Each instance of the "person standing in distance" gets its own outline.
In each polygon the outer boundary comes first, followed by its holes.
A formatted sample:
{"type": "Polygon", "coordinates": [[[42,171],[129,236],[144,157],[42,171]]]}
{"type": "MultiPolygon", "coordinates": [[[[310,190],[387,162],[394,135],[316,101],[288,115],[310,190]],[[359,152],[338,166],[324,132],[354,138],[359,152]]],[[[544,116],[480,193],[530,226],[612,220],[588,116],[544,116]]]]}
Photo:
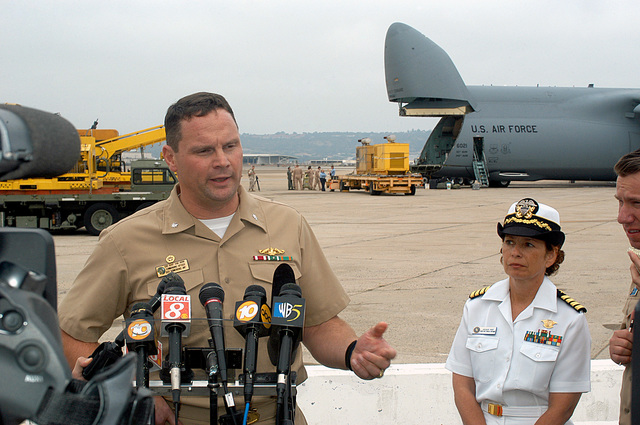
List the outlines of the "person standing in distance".
{"type": "Polygon", "coordinates": [[[255,191],[256,187],[257,177],[255,169],[255,165],[252,165],[250,169],[248,171],[248,175],[250,183],[249,190],[251,192],[255,191]]]}
{"type": "Polygon", "coordinates": [[[630,266],[631,282],[626,301],[623,310],[624,315],[619,330],[614,331],[609,344],[610,357],[616,364],[625,365],[620,396],[620,405],[619,424],[624,425],[631,425],[631,403],[632,371],[631,358],[633,342],[633,312],[639,299],[638,290],[640,286],[640,259],[634,249],[640,249],[640,149],[623,156],[614,167],[617,176],[615,197],[619,204],[617,221],[621,224],[630,244],[628,254],[631,262],[630,266]]]}
{"type": "MultiPolygon", "coordinates": [[[[74,366],[78,358],[89,356],[97,346],[97,341],[120,315],[128,316],[133,304],[147,301],[155,292],[163,270],[178,265],[188,294],[196,300],[203,283],[218,282],[225,291],[224,317],[231,322],[236,301],[241,300],[247,286],[257,284],[270,292],[273,272],[283,261],[291,266],[306,302],[304,344],[317,361],[329,367],[353,370],[362,379],[380,378],[397,352],[382,338],[388,324],[380,322],[358,338],[352,328],[337,315],[348,305],[349,299],[330,267],[313,233],[305,219],[291,207],[249,194],[241,185],[243,154],[238,128],[232,109],[222,95],[200,92],[183,98],[168,108],[165,120],[167,143],[162,150],[168,166],[181,177],[169,198],[122,220],[101,233],[97,246],[59,307],[59,316],[65,354],[70,365],[74,366]],[[277,250],[281,256],[259,254],[269,250],[277,250]],[[276,262],[264,257],[280,257],[276,262]]],[[[209,423],[209,397],[183,397],[180,418],[184,425],[209,423]]],[[[258,424],[274,424],[275,398],[267,396],[253,396],[252,403],[258,424]]],[[[182,343],[191,347],[207,347],[210,334],[206,324],[197,328],[195,319],[190,334],[182,343]]],[[[174,423],[174,416],[166,400],[156,396],[156,424],[174,423]]],[[[245,339],[229,325],[224,329],[227,348],[243,348],[245,339]]],[[[266,344],[259,344],[257,372],[273,372],[266,344]]],[[[291,369],[297,372],[299,384],[307,375],[302,362],[302,350],[298,350],[291,369]]],[[[192,301],[192,317],[204,319],[206,314],[201,304],[192,301]]],[[[295,419],[296,424],[306,424],[304,417],[298,409],[295,419]]]]}
{"type": "Polygon", "coordinates": [[[303,171],[300,167],[299,164],[296,164],[292,173],[293,175],[295,190],[302,190],[303,188],[303,171]]]}

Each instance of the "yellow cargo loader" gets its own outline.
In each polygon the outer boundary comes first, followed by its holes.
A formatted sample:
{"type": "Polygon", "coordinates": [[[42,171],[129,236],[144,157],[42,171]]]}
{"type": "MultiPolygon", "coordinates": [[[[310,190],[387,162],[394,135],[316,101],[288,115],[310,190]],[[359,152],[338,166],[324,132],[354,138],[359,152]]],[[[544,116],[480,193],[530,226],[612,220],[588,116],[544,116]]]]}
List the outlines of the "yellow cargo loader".
{"type": "Polygon", "coordinates": [[[415,195],[416,187],[423,185],[422,175],[409,173],[409,144],[403,143],[395,143],[395,135],[385,137],[388,143],[376,144],[372,145],[369,138],[360,139],[359,142],[363,145],[356,148],[356,169],[354,173],[338,176],[332,180],[330,188],[345,191],[359,189],[368,190],[371,195],[379,195],[383,193],[402,193],[408,195],[415,195]]]}

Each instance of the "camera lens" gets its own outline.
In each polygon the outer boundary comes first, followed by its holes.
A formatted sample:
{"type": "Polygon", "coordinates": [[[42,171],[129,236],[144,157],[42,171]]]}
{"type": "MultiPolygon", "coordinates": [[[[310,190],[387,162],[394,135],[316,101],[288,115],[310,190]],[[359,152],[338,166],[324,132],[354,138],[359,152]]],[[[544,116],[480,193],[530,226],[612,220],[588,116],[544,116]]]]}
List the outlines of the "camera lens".
{"type": "Polygon", "coordinates": [[[17,311],[7,311],[2,316],[2,328],[7,331],[13,333],[17,332],[23,325],[24,321],[23,315],[17,311]]]}

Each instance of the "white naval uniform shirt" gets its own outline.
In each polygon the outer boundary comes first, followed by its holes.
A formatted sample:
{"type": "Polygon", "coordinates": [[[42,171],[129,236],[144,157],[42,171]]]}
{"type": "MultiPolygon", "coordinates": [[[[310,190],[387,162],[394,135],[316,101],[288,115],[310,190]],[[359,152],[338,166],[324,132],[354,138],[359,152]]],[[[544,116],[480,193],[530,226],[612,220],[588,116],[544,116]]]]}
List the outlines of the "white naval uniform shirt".
{"type": "MultiPolygon", "coordinates": [[[[509,279],[497,282],[488,289],[484,295],[466,301],[462,319],[445,366],[449,370],[460,375],[474,378],[476,387],[476,400],[480,403],[485,401],[506,406],[548,406],[549,392],[590,392],[590,347],[591,341],[585,316],[557,297],[557,287],[546,276],[532,303],[513,322],[509,292],[509,279]],[[560,345],[551,345],[540,343],[545,332],[550,333],[550,338],[561,337],[560,345]],[[544,320],[556,322],[551,328],[544,327],[544,320]],[[525,341],[527,334],[538,342],[525,341]]],[[[497,417],[484,412],[487,423],[534,423],[521,419],[502,417],[500,422],[496,422],[497,417]]]]}

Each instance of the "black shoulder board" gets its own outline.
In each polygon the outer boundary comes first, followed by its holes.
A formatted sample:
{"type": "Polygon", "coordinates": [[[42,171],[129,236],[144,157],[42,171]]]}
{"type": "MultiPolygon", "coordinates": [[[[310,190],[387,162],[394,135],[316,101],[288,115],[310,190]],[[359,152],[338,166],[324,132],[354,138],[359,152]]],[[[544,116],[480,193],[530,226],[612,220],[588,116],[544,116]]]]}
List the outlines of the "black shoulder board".
{"type": "Polygon", "coordinates": [[[559,289],[558,288],[557,293],[558,297],[569,305],[577,311],[582,313],[586,313],[587,309],[582,305],[570,297],[565,293],[559,289]]]}
{"type": "Polygon", "coordinates": [[[472,299],[485,294],[486,292],[490,287],[491,286],[487,286],[483,288],[475,291],[470,294],[468,298],[472,299]]]}

